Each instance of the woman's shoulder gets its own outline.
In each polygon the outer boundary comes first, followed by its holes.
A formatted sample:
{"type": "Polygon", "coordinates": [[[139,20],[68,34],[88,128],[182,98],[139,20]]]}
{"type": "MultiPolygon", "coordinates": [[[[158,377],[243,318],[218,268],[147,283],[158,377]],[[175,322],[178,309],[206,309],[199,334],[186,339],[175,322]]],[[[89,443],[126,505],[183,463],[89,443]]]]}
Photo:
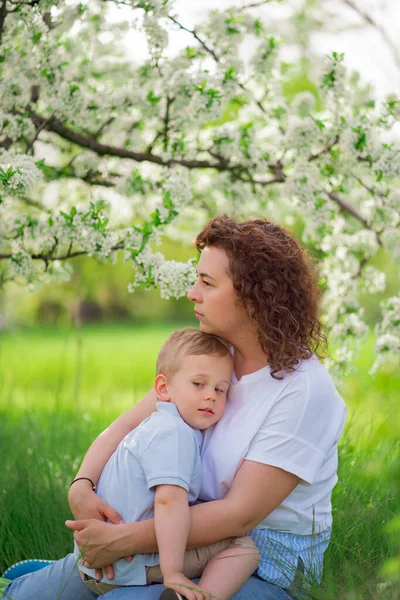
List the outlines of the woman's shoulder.
{"type": "Polygon", "coordinates": [[[311,358],[302,360],[295,368],[295,370],[284,376],[284,380],[289,384],[289,381],[293,381],[300,385],[308,385],[320,382],[325,384],[329,382],[332,387],[335,387],[333,380],[326,367],[314,354],[311,358]]]}
{"type": "Polygon", "coordinates": [[[317,357],[314,356],[309,359],[303,360],[296,371],[291,374],[290,381],[287,390],[293,393],[300,393],[309,405],[314,406],[319,406],[323,404],[327,409],[330,406],[340,412],[345,411],[345,404],[335,385],[335,384],[327,368],[317,357]]]}

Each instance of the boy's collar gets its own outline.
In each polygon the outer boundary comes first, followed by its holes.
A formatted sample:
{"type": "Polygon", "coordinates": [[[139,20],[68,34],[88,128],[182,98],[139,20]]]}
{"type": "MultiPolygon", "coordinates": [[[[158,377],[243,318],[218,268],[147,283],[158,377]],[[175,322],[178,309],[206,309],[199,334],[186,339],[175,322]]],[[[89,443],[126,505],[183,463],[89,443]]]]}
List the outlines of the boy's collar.
{"type": "Polygon", "coordinates": [[[192,429],[195,434],[196,438],[198,442],[199,446],[201,446],[203,440],[203,436],[201,431],[191,426],[184,421],[181,416],[177,408],[173,403],[169,402],[161,401],[156,402],[156,408],[157,412],[167,414],[178,417],[189,427],[192,429]]]}
{"type": "Polygon", "coordinates": [[[156,408],[157,412],[162,412],[181,417],[180,416],[180,414],[176,406],[176,405],[171,402],[162,401],[158,401],[156,404],[156,408]]]}

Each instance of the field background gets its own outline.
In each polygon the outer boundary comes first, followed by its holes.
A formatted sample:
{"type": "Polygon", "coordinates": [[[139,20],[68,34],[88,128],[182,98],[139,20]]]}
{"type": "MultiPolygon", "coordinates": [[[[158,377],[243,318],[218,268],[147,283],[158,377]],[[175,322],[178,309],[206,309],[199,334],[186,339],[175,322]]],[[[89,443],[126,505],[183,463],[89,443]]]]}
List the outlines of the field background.
{"type": "MultiPolygon", "coordinates": [[[[117,416],[138,400],[151,387],[158,348],[177,324],[148,326],[102,325],[97,326],[45,328],[0,333],[0,442],[2,467],[0,471],[0,572],[15,561],[33,557],[59,558],[72,549],[72,533],[62,524],[70,515],[67,502],[67,489],[90,442],[117,416]]],[[[399,445],[400,419],[399,402],[400,374],[388,370],[373,379],[367,374],[373,360],[373,338],[363,345],[357,364],[357,372],[347,376],[340,390],[349,408],[346,430],[340,448],[340,482],[334,492],[334,528],[332,542],[326,556],[326,566],[323,587],[316,594],[318,598],[351,600],[379,598],[394,600],[400,597],[399,589],[386,583],[398,573],[399,523],[393,520],[400,512],[400,493],[399,445]]],[[[195,325],[190,321],[181,325],[195,325]]]]}

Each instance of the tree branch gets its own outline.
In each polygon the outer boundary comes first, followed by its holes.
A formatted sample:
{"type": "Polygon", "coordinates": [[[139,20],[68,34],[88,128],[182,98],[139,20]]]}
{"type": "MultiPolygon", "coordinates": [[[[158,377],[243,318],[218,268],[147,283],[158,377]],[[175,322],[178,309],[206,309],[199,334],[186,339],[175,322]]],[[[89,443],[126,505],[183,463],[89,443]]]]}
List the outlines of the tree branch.
{"type": "MultiPolygon", "coordinates": [[[[79,179],[89,184],[109,188],[115,187],[115,183],[112,181],[104,178],[100,172],[89,169],[84,175],[79,175],[72,169],[72,161],[64,167],[60,168],[46,165],[46,171],[51,175],[47,178],[51,181],[63,178],[79,179]]],[[[110,173],[110,176],[116,178],[120,175],[116,173],[110,173]]]]}
{"type": "Polygon", "coordinates": [[[166,102],[166,106],[165,115],[163,119],[164,127],[157,132],[154,138],[147,147],[147,152],[151,153],[157,141],[162,137],[163,139],[163,148],[166,153],[168,145],[168,135],[170,120],[170,107],[176,98],[167,97],[166,102]]]}
{"type": "Polygon", "coordinates": [[[363,188],[367,190],[371,195],[381,197],[379,198],[385,199],[386,197],[384,193],[379,192],[365,183],[362,179],[355,175],[353,175],[353,176],[363,188]]]}
{"type": "Polygon", "coordinates": [[[50,209],[48,209],[39,202],[25,196],[16,196],[16,199],[20,200],[22,202],[27,205],[37,209],[43,212],[45,212],[49,214],[51,213],[50,209]]]}
{"type": "Polygon", "coordinates": [[[266,5],[268,3],[270,3],[270,0],[262,0],[254,2],[237,8],[238,11],[243,11],[249,9],[255,8],[266,5]]]}
{"type": "Polygon", "coordinates": [[[195,29],[192,30],[187,28],[184,26],[173,17],[169,14],[168,19],[174,23],[181,29],[193,35],[193,36],[206,51],[208,53],[213,57],[216,62],[219,62],[219,58],[213,49],[209,47],[203,39],[199,37],[195,29]]]}
{"type": "Polygon", "coordinates": [[[2,4],[0,6],[0,45],[2,41],[2,36],[4,28],[4,25],[7,14],[6,4],[6,0],[3,0],[2,4]]]}
{"type": "Polygon", "coordinates": [[[168,95],[167,100],[166,107],[166,111],[164,119],[164,129],[162,133],[163,137],[163,148],[166,153],[168,146],[168,135],[170,120],[170,108],[175,99],[176,98],[170,98],[168,95]]]}
{"type": "MultiPolygon", "coordinates": [[[[82,147],[90,149],[100,156],[113,156],[131,159],[140,162],[148,162],[164,166],[170,166],[177,164],[191,169],[204,168],[214,168],[218,170],[226,170],[223,164],[202,160],[172,159],[165,159],[152,153],[138,152],[131,151],[121,147],[116,147],[103,144],[99,142],[93,137],[89,136],[85,136],[67,127],[59,120],[55,119],[45,124],[45,130],[55,132],[61,137],[82,147]]],[[[30,117],[37,126],[41,126],[46,119],[28,108],[30,117]]]]}
{"type": "Polygon", "coordinates": [[[382,242],[378,233],[371,227],[358,210],[346,202],[341,198],[334,192],[329,192],[325,191],[329,198],[335,202],[343,210],[347,212],[357,219],[365,228],[372,231],[376,234],[379,245],[382,245],[382,242]]]}
{"type": "Polygon", "coordinates": [[[3,149],[8,150],[12,145],[14,141],[12,138],[8,137],[7,137],[1,142],[0,143],[0,147],[5,148],[3,149]]]}
{"type": "MultiPolygon", "coordinates": [[[[77,257],[78,256],[87,255],[89,251],[84,250],[72,252],[70,252],[71,246],[70,248],[66,253],[54,256],[53,254],[54,248],[47,254],[32,254],[31,257],[32,260],[42,260],[46,262],[59,260],[59,261],[77,257]]],[[[116,251],[124,248],[126,246],[121,242],[112,247],[110,251],[116,251]]],[[[11,253],[0,253],[0,259],[9,259],[14,255],[11,253]]]]}
{"type": "Polygon", "coordinates": [[[322,149],[322,150],[315,154],[311,154],[308,159],[309,163],[316,159],[320,157],[322,155],[330,151],[333,146],[339,142],[339,135],[336,135],[336,137],[322,149]]]}
{"type": "MultiPolygon", "coordinates": [[[[208,53],[212,56],[217,63],[220,63],[220,59],[213,49],[209,47],[206,43],[197,33],[195,29],[192,30],[185,27],[173,17],[169,16],[168,18],[183,30],[193,35],[194,37],[206,51],[208,53]]],[[[253,93],[248,90],[243,84],[236,80],[234,80],[236,84],[241,90],[247,94],[251,95],[257,105],[265,115],[266,111],[263,106],[261,102],[254,97],[253,93]]]]}
{"type": "Polygon", "coordinates": [[[355,0],[341,0],[354,11],[365,21],[379,32],[382,38],[389,48],[391,52],[397,67],[400,69],[400,56],[397,48],[388,35],[385,29],[378,23],[368,14],[356,5],[355,0]]]}
{"type": "Polygon", "coordinates": [[[104,129],[110,125],[115,119],[115,117],[113,116],[111,116],[103,123],[97,131],[94,136],[96,139],[103,133],[104,129]]]}
{"type": "MultiPolygon", "coordinates": [[[[55,119],[50,121],[28,109],[32,121],[39,126],[45,122],[45,128],[78,145],[92,150],[101,156],[109,155],[124,158],[128,158],[140,162],[148,162],[164,166],[180,165],[192,169],[199,169],[210,168],[222,172],[222,171],[234,173],[235,177],[256,185],[266,186],[278,183],[282,183],[286,180],[286,176],[283,171],[284,165],[279,161],[275,164],[270,164],[269,167],[275,177],[267,180],[262,180],[243,178],[239,170],[245,172],[247,168],[242,165],[234,165],[225,159],[218,157],[217,162],[212,162],[204,160],[170,159],[164,159],[157,155],[151,153],[135,152],[123,148],[110,146],[100,143],[94,137],[87,137],[68,128],[61,122],[55,119]]],[[[343,200],[334,192],[326,192],[329,198],[335,202],[344,210],[356,218],[365,228],[373,230],[367,222],[357,210],[343,200]]]]}
{"type": "Polygon", "coordinates": [[[33,146],[39,135],[42,130],[45,129],[47,124],[50,123],[52,118],[53,118],[54,112],[51,115],[37,127],[34,137],[28,145],[27,149],[25,151],[27,155],[33,148],[33,146]]]}

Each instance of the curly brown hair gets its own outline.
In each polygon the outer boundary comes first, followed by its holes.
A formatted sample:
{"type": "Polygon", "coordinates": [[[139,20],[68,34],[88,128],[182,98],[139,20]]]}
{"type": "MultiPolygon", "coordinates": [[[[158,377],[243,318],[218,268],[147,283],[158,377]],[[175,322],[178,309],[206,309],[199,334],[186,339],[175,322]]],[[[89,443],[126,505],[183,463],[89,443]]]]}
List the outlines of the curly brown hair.
{"type": "Polygon", "coordinates": [[[282,372],[294,372],[302,359],[308,359],[314,354],[322,359],[326,356],[327,340],[323,326],[318,317],[319,302],[321,294],[308,252],[293,238],[292,234],[283,228],[264,219],[252,219],[240,221],[225,215],[212,218],[196,238],[197,249],[201,251],[207,246],[225,249],[229,259],[229,269],[238,300],[245,308],[249,317],[257,323],[259,341],[263,351],[267,354],[272,376],[277,379],[282,379],[282,372]]]}

